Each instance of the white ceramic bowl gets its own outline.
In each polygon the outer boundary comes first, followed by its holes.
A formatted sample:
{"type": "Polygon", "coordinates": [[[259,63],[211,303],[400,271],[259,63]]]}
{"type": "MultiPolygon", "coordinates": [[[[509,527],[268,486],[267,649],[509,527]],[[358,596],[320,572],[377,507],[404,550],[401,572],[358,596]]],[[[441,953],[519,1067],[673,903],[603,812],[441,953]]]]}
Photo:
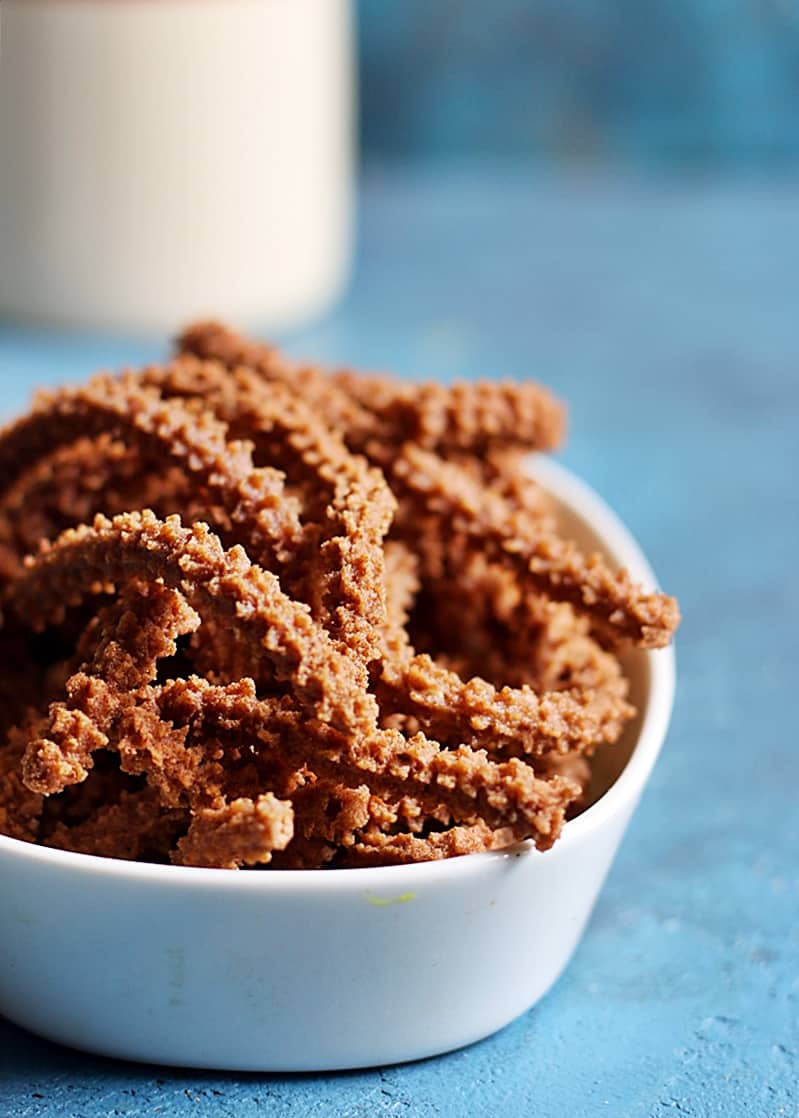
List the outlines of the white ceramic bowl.
{"type": "MultiPolygon", "coordinates": [[[[50,850],[0,836],[0,1013],[40,1035],[98,1053],[155,1063],[235,1070],[328,1070],[406,1061],[437,1054],[482,1039],[531,1007],[556,982],[576,947],[617,848],[664,741],[671,711],[675,676],[673,651],[631,654],[628,665],[639,717],[620,746],[606,751],[607,770],[598,775],[600,799],[566,827],[558,844],[543,855],[526,842],[508,851],[417,865],[359,870],[235,872],[130,863],[50,850]]],[[[626,528],[589,488],[557,464],[542,459],[532,469],[561,503],[570,530],[586,544],[596,544],[645,584],[654,585],[653,574],[626,528]]]]}

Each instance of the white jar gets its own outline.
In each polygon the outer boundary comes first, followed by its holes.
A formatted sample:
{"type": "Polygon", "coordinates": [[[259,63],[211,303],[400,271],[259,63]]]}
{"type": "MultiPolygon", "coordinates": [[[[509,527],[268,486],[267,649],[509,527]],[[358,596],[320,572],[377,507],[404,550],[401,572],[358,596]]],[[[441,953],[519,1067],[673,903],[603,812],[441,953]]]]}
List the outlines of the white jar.
{"type": "Polygon", "coordinates": [[[0,63],[0,312],[77,326],[155,331],[172,330],[191,317],[214,313],[245,324],[281,327],[322,310],[338,294],[346,278],[350,256],[353,165],[352,30],[350,0],[3,0],[0,63]]]}

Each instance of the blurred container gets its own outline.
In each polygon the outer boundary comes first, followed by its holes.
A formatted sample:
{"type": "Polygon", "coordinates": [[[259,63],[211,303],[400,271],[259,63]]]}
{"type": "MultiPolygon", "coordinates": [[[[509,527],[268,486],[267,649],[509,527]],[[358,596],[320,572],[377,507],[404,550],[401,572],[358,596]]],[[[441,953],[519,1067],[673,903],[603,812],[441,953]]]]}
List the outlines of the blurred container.
{"type": "Polygon", "coordinates": [[[346,0],[3,0],[0,76],[0,312],[77,326],[155,331],[172,330],[185,319],[204,314],[226,315],[238,322],[279,327],[319,312],[341,292],[350,263],[353,174],[352,12],[346,0]]]}

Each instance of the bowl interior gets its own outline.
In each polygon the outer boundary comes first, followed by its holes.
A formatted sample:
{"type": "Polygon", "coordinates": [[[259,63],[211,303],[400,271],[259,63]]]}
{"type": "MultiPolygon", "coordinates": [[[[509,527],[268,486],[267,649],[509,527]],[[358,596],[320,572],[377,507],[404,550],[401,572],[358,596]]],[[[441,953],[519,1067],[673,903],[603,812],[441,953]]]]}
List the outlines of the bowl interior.
{"type": "MultiPolygon", "coordinates": [[[[599,552],[616,567],[626,567],[634,577],[648,586],[655,586],[655,578],[635,542],[615,515],[593,491],[558,464],[549,459],[535,458],[530,462],[530,471],[553,496],[558,523],[566,537],[572,539],[586,552],[599,552]]],[[[582,814],[612,787],[626,767],[640,738],[652,686],[651,653],[632,648],[621,656],[622,667],[630,685],[629,699],[636,709],[636,714],[628,723],[619,741],[599,749],[592,759],[592,773],[582,814]]]]}
{"type": "Polygon", "coordinates": [[[592,773],[586,795],[586,809],[595,803],[613,786],[626,767],[639,740],[650,687],[650,675],[646,656],[641,653],[631,653],[622,657],[623,666],[630,683],[629,701],[636,707],[636,714],[627,725],[619,741],[613,745],[600,748],[592,760],[592,773]]]}

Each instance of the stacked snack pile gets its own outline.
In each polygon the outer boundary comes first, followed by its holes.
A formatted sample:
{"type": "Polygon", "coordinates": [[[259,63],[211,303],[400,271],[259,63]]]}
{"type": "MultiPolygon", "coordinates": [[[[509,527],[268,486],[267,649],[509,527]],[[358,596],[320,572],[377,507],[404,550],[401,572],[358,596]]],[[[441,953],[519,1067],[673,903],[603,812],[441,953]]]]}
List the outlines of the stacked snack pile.
{"type": "Polygon", "coordinates": [[[38,396],[31,412],[0,434],[0,833],[78,852],[196,866],[302,868],[402,863],[483,851],[531,837],[542,851],[556,841],[567,813],[580,806],[595,748],[616,741],[633,711],[616,652],[629,643],[651,649],[667,644],[679,618],[675,600],[640,588],[560,535],[545,494],[523,471],[525,454],[558,446],[564,426],[561,407],[546,390],[531,384],[405,385],[383,378],[299,366],[216,323],[188,329],[172,363],[38,396]]]}

